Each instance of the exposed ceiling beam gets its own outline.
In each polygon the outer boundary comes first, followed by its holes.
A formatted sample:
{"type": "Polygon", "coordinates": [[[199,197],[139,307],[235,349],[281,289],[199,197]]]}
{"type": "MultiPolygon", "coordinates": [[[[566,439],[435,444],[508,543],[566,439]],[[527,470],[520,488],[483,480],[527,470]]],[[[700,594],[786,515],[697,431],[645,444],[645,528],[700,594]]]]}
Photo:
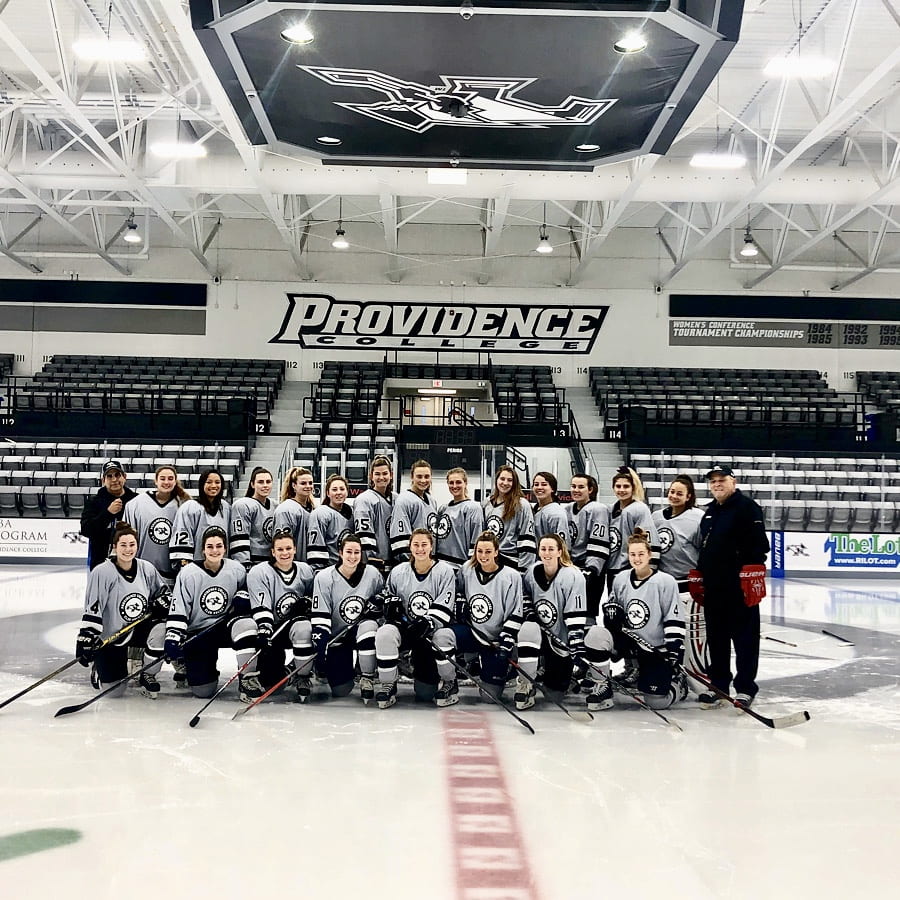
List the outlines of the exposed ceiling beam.
{"type": "Polygon", "coordinates": [[[510,202],[510,194],[506,193],[496,198],[490,198],[484,201],[482,217],[483,235],[483,258],[481,270],[477,277],[478,284],[487,284],[491,277],[492,261],[499,250],[500,238],[505,224],[510,202]]]}
{"type": "Polygon", "coordinates": [[[401,280],[398,260],[398,232],[399,234],[397,207],[397,198],[393,194],[382,192],[379,197],[382,224],[384,232],[387,251],[389,255],[387,277],[393,283],[397,283],[401,280]]]}

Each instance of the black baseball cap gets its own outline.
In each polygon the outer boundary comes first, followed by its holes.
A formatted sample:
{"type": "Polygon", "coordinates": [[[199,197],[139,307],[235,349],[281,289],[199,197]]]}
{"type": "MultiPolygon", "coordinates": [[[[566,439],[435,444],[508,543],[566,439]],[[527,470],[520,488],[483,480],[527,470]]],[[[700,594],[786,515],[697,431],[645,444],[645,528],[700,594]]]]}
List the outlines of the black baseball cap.
{"type": "Polygon", "coordinates": [[[727,476],[734,477],[734,473],[731,467],[717,463],[707,472],[705,476],[707,480],[717,476],[727,476]]]}
{"type": "Polygon", "coordinates": [[[121,462],[114,460],[109,460],[102,465],[101,474],[103,478],[112,471],[120,471],[124,476],[125,471],[121,462]]]}

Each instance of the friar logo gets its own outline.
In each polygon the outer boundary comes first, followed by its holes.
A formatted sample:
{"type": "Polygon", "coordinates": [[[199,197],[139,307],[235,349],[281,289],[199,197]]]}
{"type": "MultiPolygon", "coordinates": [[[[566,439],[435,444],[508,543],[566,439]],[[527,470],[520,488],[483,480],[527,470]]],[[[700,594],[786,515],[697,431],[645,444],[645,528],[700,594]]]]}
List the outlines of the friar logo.
{"type": "Polygon", "coordinates": [[[279,330],[269,343],[294,344],[315,349],[435,350],[585,354],[591,352],[609,307],[599,306],[447,304],[435,301],[409,303],[389,302],[340,301],[327,294],[288,293],[286,297],[288,306],[279,330]]]}
{"type": "Polygon", "coordinates": [[[537,79],[528,77],[438,76],[441,84],[429,85],[400,79],[379,71],[300,65],[300,69],[328,84],[356,90],[363,89],[381,95],[382,99],[372,103],[336,102],[337,106],[420,135],[437,126],[498,128],[544,129],[550,127],[573,127],[591,125],[615,103],[615,99],[588,98],[570,95],[555,107],[522,100],[517,94],[532,85],[537,79]]]}

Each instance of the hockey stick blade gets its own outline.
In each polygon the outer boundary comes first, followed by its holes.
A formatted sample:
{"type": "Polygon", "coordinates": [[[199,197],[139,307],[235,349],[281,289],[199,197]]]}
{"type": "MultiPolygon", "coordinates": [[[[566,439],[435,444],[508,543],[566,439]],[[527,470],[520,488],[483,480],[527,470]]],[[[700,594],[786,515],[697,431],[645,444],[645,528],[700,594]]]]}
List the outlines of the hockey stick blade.
{"type": "Polygon", "coordinates": [[[826,635],[841,641],[844,645],[849,646],[855,646],[855,643],[846,638],[822,628],[821,632],[826,635]]]}
{"type": "Polygon", "coordinates": [[[667,726],[672,727],[683,733],[684,731],[683,727],[676,721],[667,717],[663,713],[647,704],[643,697],[638,693],[631,691],[610,676],[606,676],[613,690],[618,690],[630,697],[640,706],[645,710],[653,713],[664,722],[667,726]]]}
{"type": "Polygon", "coordinates": [[[727,693],[719,689],[703,676],[689,671],[682,666],[684,672],[706,686],[710,690],[739,710],[755,719],[770,728],[776,729],[796,726],[810,720],[810,715],[808,711],[803,711],[785,716],[775,717],[769,717],[761,715],[754,710],[739,703],[727,693]]]}

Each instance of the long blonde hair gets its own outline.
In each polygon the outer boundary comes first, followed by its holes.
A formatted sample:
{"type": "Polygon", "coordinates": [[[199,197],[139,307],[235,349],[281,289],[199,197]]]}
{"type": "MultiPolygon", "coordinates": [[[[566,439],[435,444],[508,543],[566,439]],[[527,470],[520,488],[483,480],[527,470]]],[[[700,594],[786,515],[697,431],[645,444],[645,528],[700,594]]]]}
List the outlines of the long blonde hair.
{"type": "Polygon", "coordinates": [[[628,481],[632,486],[633,490],[632,495],[632,499],[645,503],[645,491],[641,480],[635,470],[627,466],[620,466],[613,477],[612,482],[613,488],[616,481],[623,479],[628,481]]]}
{"type": "MultiPolygon", "coordinates": [[[[296,493],[294,487],[294,483],[301,475],[309,475],[312,477],[313,473],[308,469],[304,467],[292,467],[286,474],[283,480],[280,495],[280,502],[290,499],[295,499],[296,493]]],[[[316,506],[311,496],[309,502],[311,508],[316,506]]]]}

